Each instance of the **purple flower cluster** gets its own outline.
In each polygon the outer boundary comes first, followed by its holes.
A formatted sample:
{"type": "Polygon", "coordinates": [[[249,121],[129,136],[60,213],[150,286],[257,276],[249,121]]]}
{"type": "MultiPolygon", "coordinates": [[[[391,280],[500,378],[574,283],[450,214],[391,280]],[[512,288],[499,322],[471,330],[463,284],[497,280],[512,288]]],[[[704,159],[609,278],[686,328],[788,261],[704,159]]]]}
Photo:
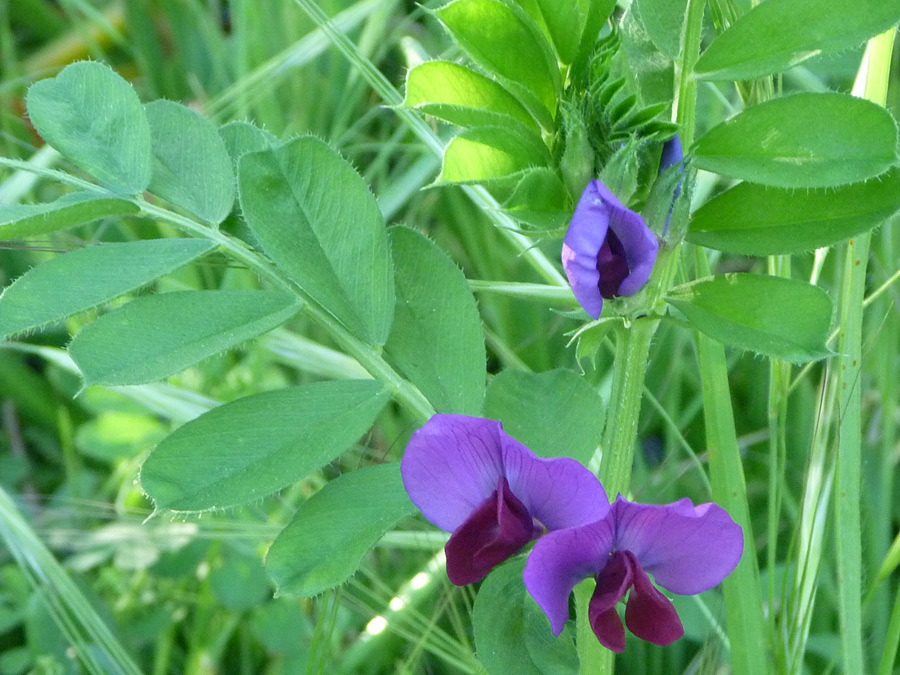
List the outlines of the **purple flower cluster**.
{"type": "Polygon", "coordinates": [[[503,431],[500,422],[458,415],[436,415],[411,437],[401,464],[402,479],[411,500],[431,523],[453,534],[446,545],[447,573],[453,584],[462,585],[482,580],[491,570],[537,538],[524,570],[524,585],[549,618],[554,635],[562,631],[569,615],[568,598],[577,582],[593,577],[597,584],[589,605],[589,621],[598,640],[609,649],[620,653],[625,647],[625,632],[615,606],[628,595],[624,623],[638,637],[658,645],[668,645],[683,635],[683,628],[672,603],[651,582],[648,572],[662,588],[677,594],[697,594],[718,585],[737,565],[743,552],[743,533],[722,508],[712,503],[695,506],[687,499],[663,506],[632,503],[619,496],[612,505],[596,477],[576,461],[568,458],[542,459],[503,431]]]}

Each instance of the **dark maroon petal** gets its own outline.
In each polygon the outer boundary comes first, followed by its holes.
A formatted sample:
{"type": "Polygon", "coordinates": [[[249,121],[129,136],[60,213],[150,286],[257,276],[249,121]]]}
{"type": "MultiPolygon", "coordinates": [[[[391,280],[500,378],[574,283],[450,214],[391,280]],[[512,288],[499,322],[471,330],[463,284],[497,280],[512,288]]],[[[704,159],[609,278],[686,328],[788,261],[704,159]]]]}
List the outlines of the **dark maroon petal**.
{"type": "Polygon", "coordinates": [[[507,480],[502,478],[497,489],[453,534],[445,546],[448,576],[451,582],[460,586],[480,581],[496,566],[514,555],[526,544],[540,533],[527,509],[510,491],[507,480]]]}
{"type": "Polygon", "coordinates": [[[655,587],[632,554],[627,552],[623,555],[630,557],[633,576],[633,586],[626,605],[625,622],[629,630],[639,638],[659,646],[666,646],[681,638],[684,634],[683,626],[671,601],[655,587]]]}
{"type": "Polygon", "coordinates": [[[596,319],[600,316],[604,297],[629,296],[638,292],[648,281],[658,250],[657,238],[645,225],[640,215],[626,208],[600,181],[594,180],[586,188],[577,205],[562,247],[562,262],[575,297],[588,314],[596,319]],[[609,230],[614,233],[618,243],[607,243],[609,230]],[[623,277],[623,259],[627,271],[623,277]]]}
{"type": "Polygon", "coordinates": [[[634,577],[633,562],[626,553],[616,552],[610,556],[606,565],[596,578],[596,586],[589,603],[588,614],[592,629],[601,644],[612,651],[619,653],[625,649],[625,632],[615,606],[625,595],[632,583],[634,577]]]}
{"type": "Polygon", "coordinates": [[[576,584],[599,573],[607,564],[614,536],[613,527],[614,523],[610,512],[605,519],[585,526],[556,531],[545,535],[538,540],[528,558],[523,575],[523,580],[528,591],[550,620],[552,631],[556,636],[561,633],[569,616],[568,598],[576,584]]]}
{"type": "Polygon", "coordinates": [[[653,576],[657,584],[672,592],[685,595],[700,593],[714,587],[733,571],[741,557],[743,549],[743,534],[741,529],[720,506],[709,503],[694,507],[690,500],[686,499],[667,505],[648,505],[631,503],[620,496],[612,506],[616,527],[615,550],[631,551],[639,562],[642,569],[653,576]]]}
{"type": "Polygon", "coordinates": [[[467,416],[438,414],[433,416],[424,426],[413,434],[408,444],[401,463],[401,472],[405,488],[411,500],[431,523],[444,530],[454,532],[494,493],[503,474],[502,434],[500,422],[467,416]]]}
{"type": "Polygon", "coordinates": [[[600,250],[597,257],[597,267],[599,275],[599,290],[603,298],[609,299],[617,296],[619,287],[628,275],[629,271],[624,250],[621,243],[614,232],[610,230],[605,241],[600,250]]]}

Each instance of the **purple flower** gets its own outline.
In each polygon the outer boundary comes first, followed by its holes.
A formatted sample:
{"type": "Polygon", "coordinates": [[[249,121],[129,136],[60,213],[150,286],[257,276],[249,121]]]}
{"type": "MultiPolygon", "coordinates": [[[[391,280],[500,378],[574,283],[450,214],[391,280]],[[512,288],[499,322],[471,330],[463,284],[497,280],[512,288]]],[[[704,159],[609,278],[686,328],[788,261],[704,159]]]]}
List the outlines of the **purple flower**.
{"type": "Polygon", "coordinates": [[[658,174],[661,174],[668,169],[682,162],[683,158],[683,152],[679,135],[677,134],[663,144],[658,174]]]}
{"type": "Polygon", "coordinates": [[[584,191],[569,226],[562,249],[562,263],[575,296],[579,303],[592,318],[599,318],[604,298],[635,295],[648,281],[658,252],[658,243],[654,234],[645,224],[640,215],[628,209],[598,180],[592,180],[584,191]]]}
{"type": "Polygon", "coordinates": [[[521,548],[544,532],[583,525],[601,519],[609,508],[604,490],[593,474],[575,460],[566,458],[542,459],[504,432],[499,422],[467,416],[437,414],[412,435],[401,464],[401,475],[410,499],[430,522],[442,529],[453,533],[445,548],[448,577],[456,586],[480,581],[496,566],[518,552],[521,548]]]}
{"type": "Polygon", "coordinates": [[[689,498],[663,506],[632,503],[619,496],[602,519],[589,525],[553,532],[540,539],[528,559],[524,573],[524,582],[531,595],[548,616],[554,635],[561,633],[569,615],[568,597],[575,585],[585,578],[595,577],[596,587],[589,604],[588,615],[592,629],[602,645],[615,652],[624,651],[625,632],[615,606],[630,591],[625,610],[625,623],[633,635],[657,645],[665,646],[682,637],[684,631],[674,606],[653,584],[647,575],[652,574],[657,584],[673,593],[687,595],[703,592],[719,584],[737,566],[743,551],[743,531],[720,506],[709,503],[694,507],[689,498]]]}

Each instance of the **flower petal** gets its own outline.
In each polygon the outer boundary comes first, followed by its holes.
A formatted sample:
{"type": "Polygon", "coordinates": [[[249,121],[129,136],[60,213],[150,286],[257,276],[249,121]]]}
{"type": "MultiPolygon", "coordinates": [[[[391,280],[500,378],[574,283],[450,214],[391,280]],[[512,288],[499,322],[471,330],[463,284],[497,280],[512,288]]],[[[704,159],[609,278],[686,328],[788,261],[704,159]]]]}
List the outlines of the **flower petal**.
{"type": "Polygon", "coordinates": [[[625,650],[625,630],[614,606],[623,598],[634,580],[635,567],[639,568],[631,555],[627,553],[615,552],[610,557],[604,568],[597,576],[595,590],[590,600],[588,614],[591,627],[599,642],[605,647],[618,654],[625,650]]]}
{"type": "Polygon", "coordinates": [[[625,622],[629,630],[639,638],[659,646],[667,646],[684,636],[684,629],[672,602],[654,586],[632,553],[623,553],[630,558],[633,576],[633,586],[627,601],[625,615],[625,622]]]}
{"type": "Polygon", "coordinates": [[[497,488],[503,473],[502,429],[499,422],[466,416],[437,414],[412,435],[401,463],[401,472],[405,488],[411,500],[431,523],[444,530],[452,532],[462,525],[497,488]]]}
{"type": "Polygon", "coordinates": [[[636,557],[642,569],[653,575],[657,584],[672,592],[687,595],[703,592],[719,584],[737,566],[743,551],[743,534],[741,529],[720,506],[710,503],[694,507],[689,498],[667,505],[646,505],[632,503],[619,496],[611,509],[616,526],[615,550],[629,551],[636,557]]]}
{"type": "Polygon", "coordinates": [[[666,170],[679,163],[683,160],[683,151],[679,135],[677,134],[664,143],[659,166],[658,174],[662,174],[666,170]]]}
{"type": "Polygon", "coordinates": [[[569,458],[540,459],[521,443],[501,432],[504,473],[509,482],[510,489],[520,499],[532,516],[550,531],[579,526],[597,521],[606,516],[610,509],[605,490],[593,474],[576,460],[569,458]]]}
{"type": "Polygon", "coordinates": [[[629,296],[638,292],[648,281],[658,250],[658,245],[655,235],[646,227],[641,216],[627,208],[598,180],[593,180],[588,185],[580,199],[568,229],[562,249],[562,263],[575,296],[579,303],[592,318],[599,318],[604,300],[600,290],[601,282],[597,259],[607,238],[608,231],[612,229],[621,244],[627,262],[629,273],[617,287],[616,295],[629,296]]]}
{"type": "Polygon", "coordinates": [[[497,490],[455,531],[445,546],[448,578],[456,585],[461,586],[480,581],[495,567],[517,553],[526,544],[540,534],[526,508],[511,492],[506,479],[502,478],[497,490]]]}
{"type": "Polygon", "coordinates": [[[568,599],[575,585],[584,579],[598,574],[606,565],[614,538],[614,522],[611,516],[597,522],[582,527],[560,530],[547,534],[538,540],[527,561],[523,575],[523,580],[528,591],[549,618],[553,634],[560,635],[569,616],[568,599]]]}

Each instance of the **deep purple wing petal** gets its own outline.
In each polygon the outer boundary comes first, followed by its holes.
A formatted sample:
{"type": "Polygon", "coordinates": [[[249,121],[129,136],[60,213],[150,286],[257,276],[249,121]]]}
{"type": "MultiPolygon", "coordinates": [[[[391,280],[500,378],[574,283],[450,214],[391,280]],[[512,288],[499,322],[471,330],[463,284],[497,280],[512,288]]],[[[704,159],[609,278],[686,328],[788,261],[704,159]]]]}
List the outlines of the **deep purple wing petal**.
{"type": "Polygon", "coordinates": [[[550,531],[583,525],[600,520],[608,513],[610,507],[603,487],[593,474],[577,461],[569,458],[546,459],[537,457],[521,443],[501,432],[504,472],[511,490],[522,502],[531,514],[550,531]]]}
{"type": "Polygon", "coordinates": [[[496,490],[503,475],[502,429],[499,422],[466,416],[437,414],[412,435],[401,463],[401,472],[405,488],[411,500],[431,523],[446,531],[455,531],[496,490]]]}
{"type": "Polygon", "coordinates": [[[715,586],[731,573],[740,560],[743,550],[743,534],[741,529],[720,506],[709,503],[694,507],[688,499],[667,505],[652,505],[634,504],[619,497],[612,508],[616,525],[615,549],[633,553],[643,570],[653,575],[657,584],[672,592],[686,595],[700,593],[715,586]]]}
{"type": "MultiPolygon", "coordinates": [[[[629,271],[628,276],[619,284],[618,295],[627,297],[637,294],[649,279],[658,254],[658,242],[656,236],[646,225],[640,215],[623,206],[616,200],[617,208],[612,208],[608,227],[615,233],[623,248],[629,271]]],[[[603,200],[616,199],[601,183],[603,200]]]]}
{"type": "Polygon", "coordinates": [[[613,540],[613,521],[611,517],[586,526],[552,532],[539,539],[528,558],[523,575],[525,585],[531,595],[548,617],[554,634],[558,635],[562,632],[569,615],[568,597],[577,583],[598,573],[606,566],[613,540]]]}

